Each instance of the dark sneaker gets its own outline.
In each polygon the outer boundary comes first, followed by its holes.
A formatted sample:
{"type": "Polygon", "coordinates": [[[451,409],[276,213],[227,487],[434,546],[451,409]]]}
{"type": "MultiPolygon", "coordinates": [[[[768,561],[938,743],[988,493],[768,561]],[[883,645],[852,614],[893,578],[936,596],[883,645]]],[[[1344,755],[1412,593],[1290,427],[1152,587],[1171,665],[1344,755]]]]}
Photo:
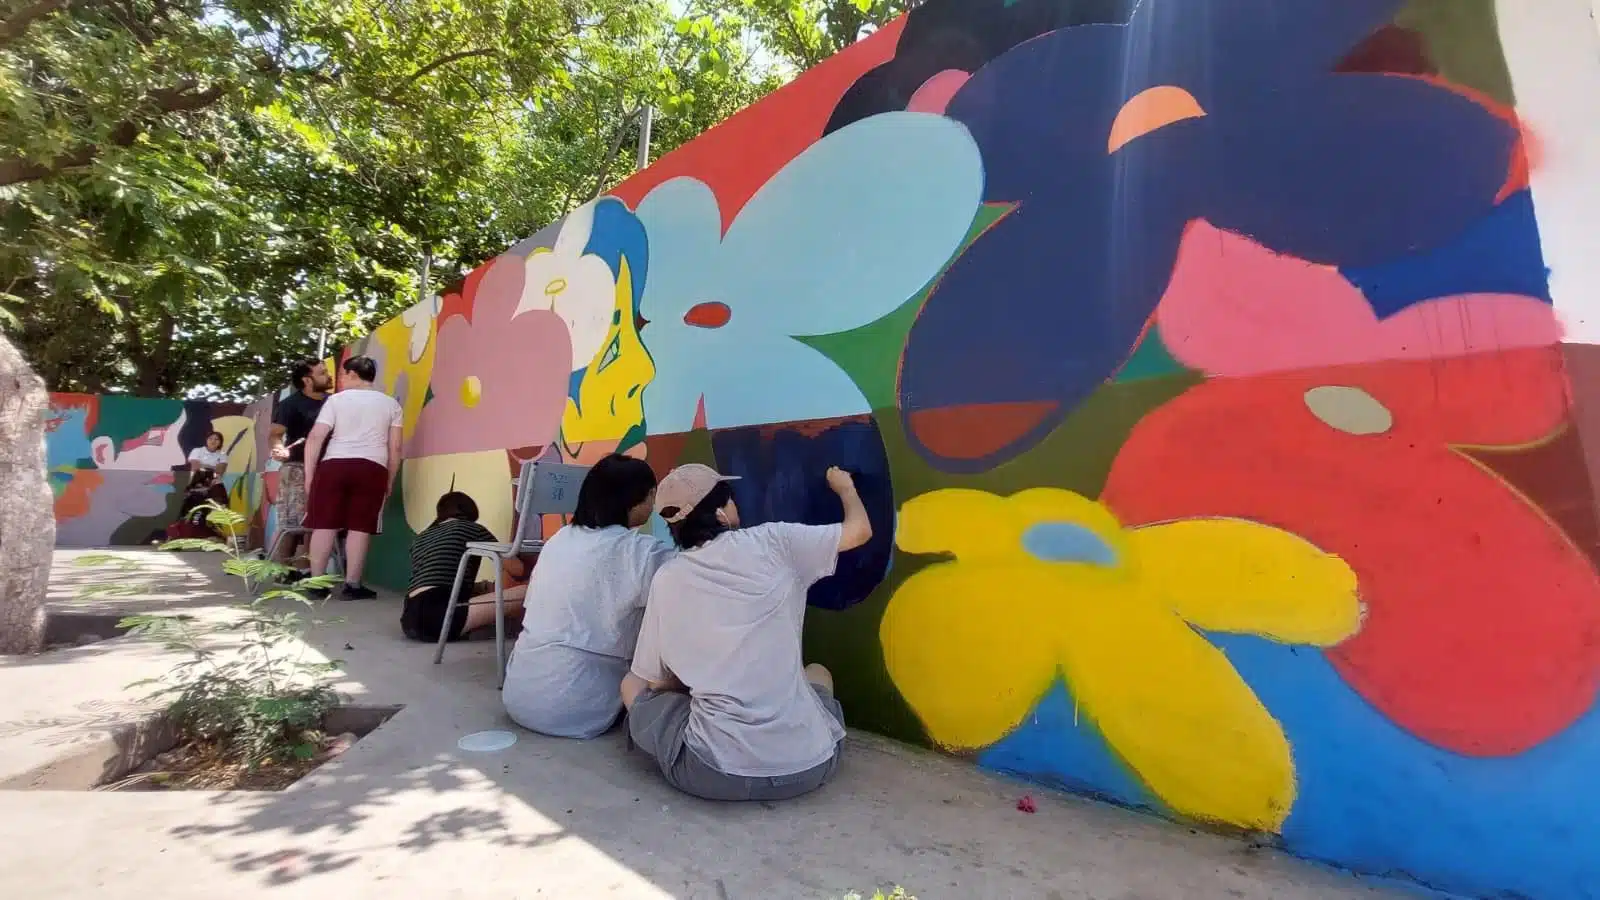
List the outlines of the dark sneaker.
{"type": "Polygon", "coordinates": [[[328,599],[331,595],[331,591],[326,588],[307,588],[297,591],[310,600],[319,602],[328,599]]]}
{"type": "Polygon", "coordinates": [[[341,599],[346,601],[365,600],[375,599],[377,596],[376,592],[362,585],[354,585],[347,583],[343,586],[341,593],[341,599]]]}

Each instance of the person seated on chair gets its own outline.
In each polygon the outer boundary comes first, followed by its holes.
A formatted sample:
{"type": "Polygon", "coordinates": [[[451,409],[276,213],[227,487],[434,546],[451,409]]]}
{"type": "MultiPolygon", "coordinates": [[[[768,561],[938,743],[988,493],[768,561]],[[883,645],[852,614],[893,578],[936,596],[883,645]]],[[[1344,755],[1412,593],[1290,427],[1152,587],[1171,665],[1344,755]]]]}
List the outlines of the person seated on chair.
{"type": "Polygon", "coordinates": [[[801,636],[809,586],[834,572],[840,554],[868,543],[873,529],[850,474],[830,467],[825,480],[843,504],[843,523],[827,526],[773,523],[742,529],[728,478],[701,464],[679,466],[660,481],[655,509],[668,522],[680,552],[660,568],[653,582],[630,673],[620,682],[630,739],[653,758],[669,784],[689,794],[710,800],[761,801],[789,799],[822,787],[836,772],[845,735],[842,707],[834,697],[831,674],[823,667],[802,665],[801,636]]]}
{"type": "MultiPolygon", "coordinates": [[[[452,491],[441,496],[436,505],[436,520],[414,539],[410,552],[412,574],[403,606],[401,621],[403,634],[413,640],[433,642],[448,628],[449,640],[459,640],[469,632],[494,623],[493,583],[475,583],[480,557],[470,558],[460,586],[461,594],[450,623],[444,622],[456,575],[470,542],[494,542],[498,539],[478,521],[479,511],[475,501],[465,493],[452,491]]],[[[507,615],[520,614],[525,586],[505,588],[507,615]]],[[[502,570],[507,578],[520,578],[527,570],[518,557],[507,558],[502,570]]]]}
{"type": "Polygon", "coordinates": [[[623,710],[616,686],[629,668],[651,578],[663,562],[675,553],[671,545],[637,531],[649,518],[657,480],[647,462],[613,454],[594,464],[582,482],[571,522],[547,539],[531,577],[523,629],[510,658],[502,695],[509,716],[525,728],[549,735],[585,739],[603,734],[615,724],[623,710]]]}
{"type": "Polygon", "coordinates": [[[213,430],[207,437],[204,446],[193,448],[188,457],[189,479],[177,521],[168,536],[193,537],[210,537],[218,535],[209,522],[210,509],[204,507],[210,503],[226,509],[230,503],[222,477],[226,473],[228,455],[222,451],[225,436],[213,430]]]}

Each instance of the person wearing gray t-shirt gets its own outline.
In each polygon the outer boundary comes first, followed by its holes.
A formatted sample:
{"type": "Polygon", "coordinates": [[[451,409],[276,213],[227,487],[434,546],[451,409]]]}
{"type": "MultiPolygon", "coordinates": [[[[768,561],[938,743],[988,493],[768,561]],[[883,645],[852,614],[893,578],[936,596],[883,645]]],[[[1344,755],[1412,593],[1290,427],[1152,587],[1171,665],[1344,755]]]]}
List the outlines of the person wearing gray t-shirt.
{"type": "Polygon", "coordinates": [[[680,553],[662,564],[652,581],[631,668],[621,687],[630,740],[653,757],[668,782],[684,792],[710,800],[778,800],[798,796],[824,785],[837,769],[844,730],[842,708],[833,695],[831,675],[822,666],[802,664],[801,635],[808,587],[834,572],[839,553],[864,545],[873,536],[870,521],[849,473],[831,467],[826,480],[843,504],[843,522],[825,527],[774,522],[742,530],[727,477],[695,463],[675,468],[658,485],[655,509],[669,525],[680,553]]]}

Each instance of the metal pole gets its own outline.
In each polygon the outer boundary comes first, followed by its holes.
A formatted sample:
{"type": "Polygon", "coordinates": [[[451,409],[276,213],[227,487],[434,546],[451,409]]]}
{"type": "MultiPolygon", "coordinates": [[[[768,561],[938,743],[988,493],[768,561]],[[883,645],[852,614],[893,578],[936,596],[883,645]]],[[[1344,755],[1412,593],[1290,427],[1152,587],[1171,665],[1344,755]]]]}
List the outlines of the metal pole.
{"type": "Polygon", "coordinates": [[[430,285],[431,269],[431,245],[424,247],[420,273],[420,281],[418,303],[426,303],[431,297],[430,285]]]}
{"type": "Polygon", "coordinates": [[[641,111],[639,140],[636,167],[636,171],[641,170],[649,165],[649,158],[653,118],[653,107],[649,105],[644,105],[641,111]]]}
{"type": "Polygon", "coordinates": [[[319,341],[316,359],[321,360],[325,359],[326,342],[327,334],[327,329],[324,328],[319,331],[319,341]]]}

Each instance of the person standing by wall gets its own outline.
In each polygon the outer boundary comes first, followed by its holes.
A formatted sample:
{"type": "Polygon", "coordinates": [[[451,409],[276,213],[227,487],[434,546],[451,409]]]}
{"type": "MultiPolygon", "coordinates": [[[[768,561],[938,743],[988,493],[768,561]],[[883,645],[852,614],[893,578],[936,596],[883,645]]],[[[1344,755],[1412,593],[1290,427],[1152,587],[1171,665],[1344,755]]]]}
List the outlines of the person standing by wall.
{"type": "MultiPolygon", "coordinates": [[[[306,359],[295,364],[291,370],[292,392],[277,404],[271,430],[272,458],[280,462],[278,485],[277,524],[279,529],[301,527],[306,513],[305,444],[333,383],[325,362],[306,359]]],[[[279,563],[294,558],[298,540],[284,543],[280,551],[279,563]]]]}
{"type": "Polygon", "coordinates": [[[383,508],[399,470],[404,411],[396,400],[374,387],[378,369],[374,360],[360,355],[343,363],[343,388],[324,402],[305,444],[304,466],[308,502],[305,525],[311,529],[311,575],[324,575],[339,531],[346,531],[346,567],[343,600],[371,599],[377,595],[362,583],[364,564],[373,536],[378,530],[383,508]]]}

